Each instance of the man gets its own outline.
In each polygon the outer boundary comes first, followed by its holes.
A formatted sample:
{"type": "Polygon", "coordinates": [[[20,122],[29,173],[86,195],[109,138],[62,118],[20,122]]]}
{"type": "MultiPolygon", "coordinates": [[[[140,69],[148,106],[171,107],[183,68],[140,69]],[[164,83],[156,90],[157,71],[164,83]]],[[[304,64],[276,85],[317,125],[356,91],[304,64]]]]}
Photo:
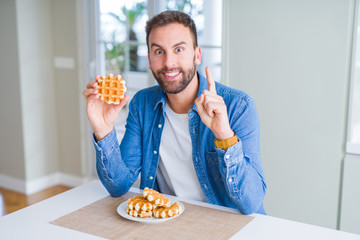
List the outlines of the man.
{"type": "Polygon", "coordinates": [[[140,188],[150,187],[161,192],[239,209],[242,214],[250,214],[254,212],[265,214],[263,203],[266,187],[261,164],[259,148],[259,124],[255,105],[251,97],[241,91],[230,88],[215,82],[208,67],[206,69],[206,79],[196,71],[196,65],[201,64],[201,50],[198,44],[195,24],[188,15],[175,11],[166,11],[149,20],[146,27],[149,67],[159,85],[139,91],[130,102],[125,135],[119,147],[114,128],[115,119],[129,97],[125,96],[119,105],[111,105],[99,100],[96,81],[91,81],[83,93],[87,101],[87,114],[94,131],[94,143],[96,151],[98,175],[103,184],[112,196],[120,196],[128,191],[141,173],[140,188]]]}

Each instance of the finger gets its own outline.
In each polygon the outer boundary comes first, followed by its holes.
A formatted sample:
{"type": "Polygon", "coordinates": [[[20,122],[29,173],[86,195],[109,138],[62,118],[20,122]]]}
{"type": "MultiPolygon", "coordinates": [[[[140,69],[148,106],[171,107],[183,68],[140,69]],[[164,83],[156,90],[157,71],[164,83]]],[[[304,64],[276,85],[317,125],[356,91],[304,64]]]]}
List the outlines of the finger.
{"type": "Polygon", "coordinates": [[[205,95],[205,97],[210,97],[218,99],[219,101],[223,101],[223,98],[215,93],[211,92],[207,90],[203,90],[203,95],[205,95]]]}
{"type": "Polygon", "coordinates": [[[204,94],[200,95],[200,97],[195,100],[195,104],[197,108],[198,114],[201,116],[204,111],[204,107],[203,105],[204,99],[204,95],[202,95],[204,94]]]}
{"type": "Polygon", "coordinates": [[[226,108],[224,108],[224,105],[220,102],[210,102],[206,104],[204,104],[205,108],[205,109],[207,113],[210,117],[214,117],[215,114],[220,114],[224,113],[224,109],[226,112],[226,108]]]}
{"type": "Polygon", "coordinates": [[[207,113],[210,117],[212,117],[217,113],[222,113],[224,108],[225,110],[226,108],[226,106],[224,101],[222,97],[214,94],[206,95],[204,93],[204,98],[203,105],[207,113]]]}
{"type": "Polygon", "coordinates": [[[204,101],[204,95],[200,95],[200,98],[199,96],[196,100],[195,98],[195,103],[197,110],[198,113],[199,115],[201,119],[205,110],[204,109],[203,103],[204,101]]]}
{"type": "Polygon", "coordinates": [[[196,102],[201,103],[203,102],[204,98],[204,94],[202,94],[196,99],[195,100],[196,102]]]}
{"type": "Polygon", "coordinates": [[[91,89],[87,89],[83,91],[83,95],[86,99],[87,98],[91,95],[98,95],[98,91],[97,89],[89,88],[91,89]]]}
{"type": "Polygon", "coordinates": [[[96,75],[95,78],[96,81],[101,78],[101,75],[96,75]]]}
{"type": "Polygon", "coordinates": [[[96,86],[98,85],[98,82],[93,80],[94,81],[90,81],[87,85],[86,88],[88,89],[92,89],[97,87],[96,86]]]}
{"type": "Polygon", "coordinates": [[[208,115],[205,109],[203,104],[204,102],[204,97],[206,97],[202,94],[200,97],[195,100],[195,104],[197,108],[197,111],[200,117],[200,118],[204,124],[208,127],[210,127],[211,122],[211,118],[208,115]]]}
{"type": "Polygon", "coordinates": [[[205,68],[208,85],[208,88],[210,92],[215,93],[216,93],[215,81],[214,80],[211,72],[209,67],[208,66],[205,68]]]}
{"type": "Polygon", "coordinates": [[[195,103],[197,107],[198,112],[200,116],[204,116],[204,114],[212,118],[214,115],[212,105],[213,103],[208,100],[206,100],[206,96],[205,96],[202,94],[195,102],[195,103]]]}
{"type": "Polygon", "coordinates": [[[225,103],[222,97],[209,92],[208,91],[208,95],[207,93],[202,94],[204,95],[204,106],[205,106],[209,103],[215,102],[218,103],[226,105],[225,104],[225,103]]]}
{"type": "Polygon", "coordinates": [[[128,100],[129,98],[129,96],[128,95],[124,95],[124,98],[121,100],[119,105],[121,105],[119,107],[123,108],[128,100]]]}
{"type": "Polygon", "coordinates": [[[91,104],[92,103],[99,98],[98,95],[90,95],[85,98],[87,103],[87,104],[91,104]]]}
{"type": "Polygon", "coordinates": [[[118,114],[122,109],[125,105],[127,101],[129,98],[129,96],[128,95],[124,95],[124,97],[122,100],[121,99],[119,104],[111,104],[113,107],[114,111],[118,114]]]}

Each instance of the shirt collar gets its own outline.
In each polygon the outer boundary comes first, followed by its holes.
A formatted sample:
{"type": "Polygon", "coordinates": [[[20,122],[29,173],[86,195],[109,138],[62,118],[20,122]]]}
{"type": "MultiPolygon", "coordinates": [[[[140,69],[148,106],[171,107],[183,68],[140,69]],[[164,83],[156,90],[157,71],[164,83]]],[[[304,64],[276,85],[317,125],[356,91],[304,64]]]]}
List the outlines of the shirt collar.
{"type": "MultiPolygon", "coordinates": [[[[166,95],[159,86],[160,91],[158,91],[155,95],[153,103],[153,110],[155,110],[158,106],[160,103],[162,107],[165,106],[166,102],[166,95]]],[[[197,73],[199,81],[199,88],[197,96],[197,98],[202,94],[203,90],[208,89],[207,79],[197,71],[197,73]]],[[[197,111],[196,105],[194,104],[192,108],[195,111],[197,111]]]]}

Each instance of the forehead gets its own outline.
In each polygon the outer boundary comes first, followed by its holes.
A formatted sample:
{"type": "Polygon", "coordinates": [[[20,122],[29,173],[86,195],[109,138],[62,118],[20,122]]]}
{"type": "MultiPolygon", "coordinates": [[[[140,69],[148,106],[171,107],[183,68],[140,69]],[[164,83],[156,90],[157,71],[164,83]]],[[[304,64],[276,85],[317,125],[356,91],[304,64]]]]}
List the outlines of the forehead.
{"type": "Polygon", "coordinates": [[[152,43],[155,43],[159,45],[164,46],[170,45],[179,42],[184,42],[192,46],[193,44],[193,40],[192,38],[190,29],[179,23],[172,23],[170,24],[152,29],[149,35],[149,45],[150,47],[152,43]]]}

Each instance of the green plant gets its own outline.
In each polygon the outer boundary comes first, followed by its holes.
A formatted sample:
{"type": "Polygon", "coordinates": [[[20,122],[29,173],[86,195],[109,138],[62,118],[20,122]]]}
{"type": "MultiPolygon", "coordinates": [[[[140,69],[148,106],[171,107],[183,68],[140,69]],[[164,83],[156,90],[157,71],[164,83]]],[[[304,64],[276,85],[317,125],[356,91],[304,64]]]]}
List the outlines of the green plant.
{"type": "MultiPolygon", "coordinates": [[[[124,54],[127,50],[129,53],[129,58],[130,64],[129,62],[130,71],[137,71],[137,64],[138,60],[137,49],[138,51],[137,42],[138,40],[135,32],[133,28],[136,20],[144,14],[146,10],[146,2],[138,2],[129,9],[124,6],[121,9],[121,13],[122,14],[118,15],[110,11],[109,15],[116,19],[120,23],[125,25],[128,31],[127,33],[128,45],[127,49],[125,43],[113,43],[113,49],[116,49],[114,53],[111,49],[108,55],[107,51],[105,54],[115,58],[119,58],[114,54],[124,54]]],[[[119,63],[120,69],[125,70],[125,62],[120,62],[119,63]]],[[[125,61],[125,57],[123,57],[124,61],[125,61]]]]}
{"type": "Polygon", "coordinates": [[[202,4],[201,4],[198,6],[195,4],[193,4],[191,0],[168,0],[167,3],[167,9],[171,10],[175,10],[179,11],[184,12],[192,16],[193,16],[201,14],[202,10],[202,4]],[[201,6],[200,9],[199,6],[200,6],[201,6]]]}
{"type": "Polygon", "coordinates": [[[120,73],[125,69],[125,43],[119,43],[115,41],[115,33],[113,33],[112,36],[112,43],[104,43],[105,53],[106,65],[106,69],[110,70],[109,71],[109,72],[120,73]]]}

